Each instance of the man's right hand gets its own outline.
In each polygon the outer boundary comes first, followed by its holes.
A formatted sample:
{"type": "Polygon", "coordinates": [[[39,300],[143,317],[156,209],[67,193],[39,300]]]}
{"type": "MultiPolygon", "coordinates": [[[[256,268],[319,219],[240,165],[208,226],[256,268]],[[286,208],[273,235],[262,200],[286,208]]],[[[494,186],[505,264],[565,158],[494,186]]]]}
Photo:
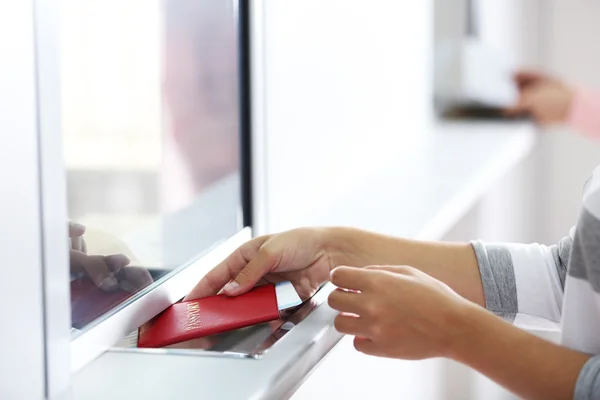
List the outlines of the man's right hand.
{"type": "Polygon", "coordinates": [[[531,71],[519,71],[514,78],[516,84],[519,90],[519,99],[517,103],[507,111],[507,115],[519,115],[526,114],[531,116],[539,125],[548,125],[567,122],[573,101],[574,95],[574,90],[566,84],[555,78],[539,72],[531,71]]]}
{"type": "Polygon", "coordinates": [[[191,300],[217,294],[223,290],[226,295],[237,295],[245,293],[261,282],[275,283],[282,281],[291,281],[300,297],[304,300],[308,299],[317,291],[321,284],[328,280],[331,270],[336,267],[326,244],[327,229],[311,228],[301,228],[278,234],[259,237],[249,241],[240,247],[225,260],[206,275],[196,286],[184,300],[191,300]]]}

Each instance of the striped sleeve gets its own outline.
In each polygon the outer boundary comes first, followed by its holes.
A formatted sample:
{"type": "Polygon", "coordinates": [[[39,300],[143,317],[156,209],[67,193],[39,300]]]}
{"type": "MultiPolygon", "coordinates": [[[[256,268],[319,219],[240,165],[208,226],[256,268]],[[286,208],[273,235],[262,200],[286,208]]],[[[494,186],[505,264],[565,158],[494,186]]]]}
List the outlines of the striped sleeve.
{"type": "Polygon", "coordinates": [[[556,330],[556,323],[560,322],[562,307],[563,291],[572,238],[567,236],[557,245],[551,247],[538,244],[503,244],[485,243],[478,241],[472,243],[477,259],[481,275],[487,309],[519,325],[521,321],[539,328],[547,327],[556,330]]]}
{"type": "Polygon", "coordinates": [[[590,359],[584,366],[578,378],[575,389],[574,400],[598,400],[600,397],[600,356],[597,356],[590,359]]]}
{"type": "Polygon", "coordinates": [[[567,277],[561,330],[562,334],[562,344],[570,348],[596,356],[591,358],[581,371],[576,385],[574,399],[579,400],[592,400],[600,398],[600,166],[588,182],[584,191],[583,206],[579,219],[574,237],[567,277]]]}

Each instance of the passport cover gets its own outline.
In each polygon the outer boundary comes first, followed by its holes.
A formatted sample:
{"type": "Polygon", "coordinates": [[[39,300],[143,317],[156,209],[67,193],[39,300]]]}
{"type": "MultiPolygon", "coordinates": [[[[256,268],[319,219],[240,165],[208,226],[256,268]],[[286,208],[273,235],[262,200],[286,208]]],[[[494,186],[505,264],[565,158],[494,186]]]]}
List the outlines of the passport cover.
{"type": "Polygon", "coordinates": [[[139,328],[138,339],[138,348],[154,348],[163,347],[177,343],[199,338],[274,320],[280,317],[275,285],[265,285],[256,288],[245,294],[234,297],[222,295],[213,296],[197,300],[177,303],[172,305],[148,323],[139,328]]]}

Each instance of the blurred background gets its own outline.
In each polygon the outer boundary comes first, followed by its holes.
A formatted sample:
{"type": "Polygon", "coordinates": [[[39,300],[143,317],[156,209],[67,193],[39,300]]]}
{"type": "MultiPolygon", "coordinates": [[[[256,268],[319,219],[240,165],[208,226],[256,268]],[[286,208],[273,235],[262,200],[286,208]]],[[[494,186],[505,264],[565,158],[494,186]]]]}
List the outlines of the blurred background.
{"type": "MultiPolygon", "coordinates": [[[[352,223],[354,215],[343,215],[344,206],[333,202],[345,194],[359,193],[362,182],[388,165],[413,143],[431,132],[440,121],[433,97],[448,92],[437,79],[441,67],[447,64],[447,48],[458,48],[475,33],[482,48],[497,63],[498,71],[492,78],[505,75],[497,92],[506,99],[506,82],[516,68],[526,68],[544,71],[575,85],[596,88],[600,87],[600,52],[596,51],[599,28],[596,19],[600,12],[600,2],[585,0],[441,0],[416,2],[308,0],[301,2],[265,1],[264,63],[268,66],[260,88],[266,99],[265,116],[260,125],[268,138],[265,146],[268,160],[266,181],[274,188],[265,200],[266,214],[263,231],[279,230],[300,224],[343,221],[352,223]]],[[[449,239],[481,238],[499,240],[554,242],[567,233],[577,217],[582,185],[599,160],[600,146],[563,126],[541,129],[534,151],[508,176],[448,235],[449,239]],[[486,221],[475,221],[482,213],[482,207],[489,210],[486,221]]],[[[371,227],[391,233],[403,232],[393,215],[378,214],[378,204],[386,200],[372,193],[363,193],[362,203],[371,210],[371,227]]],[[[397,187],[390,180],[387,194],[396,199],[409,189],[397,187]]],[[[491,87],[490,98],[494,99],[494,79],[479,79],[481,92],[491,87]]],[[[456,84],[461,78],[460,71],[450,71],[445,83],[456,84]]],[[[477,64],[470,70],[481,73],[487,66],[477,64]]]]}
{"type": "MultiPolygon", "coordinates": [[[[448,99],[460,92],[460,85],[491,101],[509,97],[506,71],[518,68],[540,69],[576,85],[600,87],[600,51],[596,51],[600,2],[587,0],[437,0],[394,3],[385,0],[277,2],[268,0],[261,3],[265,9],[263,48],[267,72],[254,89],[263,93],[265,113],[258,126],[265,133],[266,179],[270,188],[261,207],[267,210],[257,222],[260,231],[273,231],[311,222],[316,223],[335,206],[330,202],[345,193],[356,192],[357,185],[422,136],[428,134],[440,118],[434,99],[448,99]],[[460,66],[455,61],[474,37],[492,68],[460,66]]],[[[173,173],[168,190],[185,199],[190,189],[185,177],[185,168],[162,158],[169,144],[161,141],[165,124],[161,108],[161,64],[151,61],[162,58],[162,28],[158,4],[134,1],[119,5],[118,21],[110,11],[113,1],[98,3],[63,0],[63,119],[71,217],[90,225],[111,225],[110,231],[118,236],[152,216],[159,207],[178,208],[177,200],[165,205],[153,194],[164,162],[173,173]],[[115,187],[110,198],[101,196],[106,185],[115,187]],[[119,219],[112,210],[121,210],[119,219]]],[[[545,129],[534,152],[516,174],[515,182],[504,181],[504,195],[517,192],[534,206],[519,213],[523,218],[507,227],[483,227],[482,236],[498,239],[556,241],[573,223],[578,211],[580,187],[598,159],[598,145],[562,126],[545,129]]],[[[392,234],[398,222],[388,215],[372,215],[373,219],[381,218],[380,227],[392,234]]],[[[469,234],[458,229],[451,237],[469,234]]],[[[389,191],[404,190],[390,184],[389,191]]]]}

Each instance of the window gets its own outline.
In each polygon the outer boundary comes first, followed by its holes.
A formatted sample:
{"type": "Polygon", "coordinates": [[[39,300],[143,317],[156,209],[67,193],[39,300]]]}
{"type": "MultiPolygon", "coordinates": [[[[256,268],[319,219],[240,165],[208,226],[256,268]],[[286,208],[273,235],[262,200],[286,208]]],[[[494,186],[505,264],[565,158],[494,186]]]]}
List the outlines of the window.
{"type": "Polygon", "coordinates": [[[242,122],[239,25],[236,2],[216,0],[145,0],[88,2],[63,0],[61,28],[61,95],[64,154],[67,169],[68,209],[70,224],[70,278],[73,335],[77,335],[187,266],[210,249],[243,229],[242,200],[242,122]]]}

